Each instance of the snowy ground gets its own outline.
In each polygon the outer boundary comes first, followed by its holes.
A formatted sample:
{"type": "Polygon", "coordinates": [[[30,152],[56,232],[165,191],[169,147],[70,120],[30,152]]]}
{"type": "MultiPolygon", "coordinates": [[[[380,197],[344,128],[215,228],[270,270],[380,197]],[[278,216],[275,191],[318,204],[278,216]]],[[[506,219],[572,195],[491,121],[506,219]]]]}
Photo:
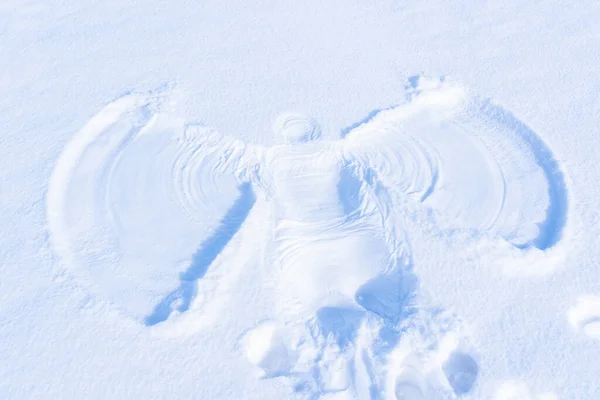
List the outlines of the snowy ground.
{"type": "Polygon", "coordinates": [[[48,1],[0,1],[0,227],[0,358],[0,398],[397,399],[459,399],[534,400],[600,398],[600,211],[598,129],[600,118],[600,5],[594,1],[571,3],[420,1],[286,2],[48,1]]]}

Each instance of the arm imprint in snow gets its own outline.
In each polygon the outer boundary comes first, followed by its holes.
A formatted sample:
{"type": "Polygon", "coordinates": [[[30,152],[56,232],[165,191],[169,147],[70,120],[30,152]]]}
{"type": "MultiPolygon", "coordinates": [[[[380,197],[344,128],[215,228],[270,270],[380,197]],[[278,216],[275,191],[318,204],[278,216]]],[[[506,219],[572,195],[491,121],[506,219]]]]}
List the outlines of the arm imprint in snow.
{"type": "Polygon", "coordinates": [[[218,131],[202,125],[197,125],[193,124],[185,127],[184,134],[184,140],[194,143],[197,147],[194,157],[196,158],[195,163],[201,165],[205,162],[212,162],[215,172],[224,173],[232,173],[238,181],[242,182],[253,181],[257,180],[260,174],[261,161],[264,151],[262,146],[248,144],[244,142],[228,136],[223,135],[218,131]]]}

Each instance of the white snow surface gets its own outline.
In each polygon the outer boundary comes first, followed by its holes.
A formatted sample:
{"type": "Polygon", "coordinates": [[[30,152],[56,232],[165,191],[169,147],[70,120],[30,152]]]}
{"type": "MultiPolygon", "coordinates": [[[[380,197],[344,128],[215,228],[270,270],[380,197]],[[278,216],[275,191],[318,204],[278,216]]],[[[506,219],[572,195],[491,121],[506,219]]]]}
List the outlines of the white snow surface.
{"type": "Polygon", "coordinates": [[[0,2],[0,152],[0,256],[3,271],[0,288],[0,399],[52,398],[337,399],[433,400],[448,399],[543,400],[600,398],[600,216],[598,125],[600,118],[600,4],[595,1],[566,2],[392,1],[312,2],[158,1],[100,2],[9,0],[0,2]]]}

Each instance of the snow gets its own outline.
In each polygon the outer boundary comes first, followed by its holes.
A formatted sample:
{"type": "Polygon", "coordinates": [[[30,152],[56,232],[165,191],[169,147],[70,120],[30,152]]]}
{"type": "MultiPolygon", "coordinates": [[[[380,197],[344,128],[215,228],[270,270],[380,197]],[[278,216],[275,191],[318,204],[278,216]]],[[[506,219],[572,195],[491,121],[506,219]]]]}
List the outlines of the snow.
{"type": "Polygon", "coordinates": [[[570,323],[575,329],[580,330],[588,336],[594,339],[600,339],[600,297],[596,296],[583,296],[578,299],[577,304],[570,309],[568,318],[570,323]]]}
{"type": "Polygon", "coordinates": [[[0,286],[0,398],[188,398],[217,399],[319,398],[324,399],[597,399],[600,395],[600,267],[597,123],[600,119],[600,79],[596,74],[600,51],[599,5],[594,1],[546,3],[453,1],[252,2],[97,2],[10,0],[0,3],[0,126],[0,206],[2,278],[0,286]]]}

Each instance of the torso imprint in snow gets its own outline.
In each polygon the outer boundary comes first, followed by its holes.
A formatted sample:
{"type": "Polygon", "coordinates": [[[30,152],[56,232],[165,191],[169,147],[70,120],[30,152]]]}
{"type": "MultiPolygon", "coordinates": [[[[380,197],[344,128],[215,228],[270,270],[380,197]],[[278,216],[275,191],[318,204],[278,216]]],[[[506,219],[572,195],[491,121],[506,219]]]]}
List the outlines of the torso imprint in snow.
{"type": "Polygon", "coordinates": [[[277,276],[277,313],[287,320],[301,321],[311,317],[322,307],[359,308],[359,288],[375,277],[393,271],[395,257],[386,243],[385,232],[377,224],[380,220],[376,207],[369,208],[365,193],[372,189],[363,179],[363,166],[335,142],[326,142],[318,139],[318,128],[312,120],[296,115],[282,115],[276,123],[276,133],[285,143],[265,151],[258,184],[266,193],[272,207],[273,227],[267,261],[273,263],[273,270],[277,276]]]}
{"type": "Polygon", "coordinates": [[[274,124],[276,144],[268,147],[242,142],[202,125],[186,123],[177,117],[165,93],[129,94],[109,104],[72,139],[57,162],[49,184],[47,199],[48,228],[54,248],[71,274],[89,283],[90,293],[100,292],[120,314],[139,322],[151,334],[173,338],[213,329],[219,320],[242,316],[225,310],[234,302],[255,301],[249,323],[243,322],[235,345],[262,378],[277,378],[289,383],[296,396],[314,399],[377,399],[404,400],[490,398],[489,393],[477,385],[479,372],[478,356],[466,324],[451,311],[437,305],[427,288],[421,289],[425,269],[430,282],[442,273],[446,288],[460,288],[450,271],[467,267],[483,276],[481,265],[514,274],[524,271],[541,274],[560,256],[568,207],[564,176],[549,147],[529,127],[489,100],[470,95],[461,84],[413,76],[406,85],[406,103],[376,112],[344,131],[341,139],[325,140],[315,120],[296,114],[283,114],[274,124]]]}

